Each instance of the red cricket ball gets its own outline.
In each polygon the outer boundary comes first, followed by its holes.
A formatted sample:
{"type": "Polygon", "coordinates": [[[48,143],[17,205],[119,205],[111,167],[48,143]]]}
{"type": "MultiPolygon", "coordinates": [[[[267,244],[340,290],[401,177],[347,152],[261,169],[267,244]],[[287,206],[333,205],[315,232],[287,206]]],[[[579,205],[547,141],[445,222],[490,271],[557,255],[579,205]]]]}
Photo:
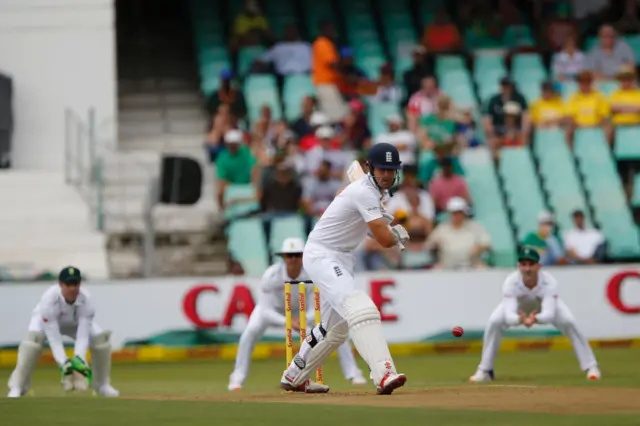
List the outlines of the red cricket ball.
{"type": "Polygon", "coordinates": [[[457,326],[453,328],[452,333],[455,337],[461,337],[464,333],[463,327],[457,326]]]}

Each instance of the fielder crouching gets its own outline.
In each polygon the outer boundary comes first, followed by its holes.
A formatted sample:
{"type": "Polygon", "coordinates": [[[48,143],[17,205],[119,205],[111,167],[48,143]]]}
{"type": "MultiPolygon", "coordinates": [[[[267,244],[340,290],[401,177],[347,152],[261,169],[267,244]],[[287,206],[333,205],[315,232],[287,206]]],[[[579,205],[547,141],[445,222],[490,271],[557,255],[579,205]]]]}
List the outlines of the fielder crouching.
{"type": "Polygon", "coordinates": [[[94,391],[102,396],[115,397],[119,396],[119,392],[110,385],[111,353],[110,332],[101,330],[93,321],[95,310],[88,292],[81,285],[81,271],[77,268],[70,266],[63,268],[59,275],[58,283],[47,290],[33,311],[27,335],[19,346],[17,364],[8,382],[9,390],[8,397],[16,398],[26,394],[30,387],[32,374],[38,362],[46,338],[61,372],[61,383],[65,391],[77,390],[82,391],[87,390],[90,384],[94,391]],[[62,342],[62,334],[75,340],[74,359],[68,359],[62,342]],[[85,363],[87,348],[91,351],[91,368],[85,363]]]}

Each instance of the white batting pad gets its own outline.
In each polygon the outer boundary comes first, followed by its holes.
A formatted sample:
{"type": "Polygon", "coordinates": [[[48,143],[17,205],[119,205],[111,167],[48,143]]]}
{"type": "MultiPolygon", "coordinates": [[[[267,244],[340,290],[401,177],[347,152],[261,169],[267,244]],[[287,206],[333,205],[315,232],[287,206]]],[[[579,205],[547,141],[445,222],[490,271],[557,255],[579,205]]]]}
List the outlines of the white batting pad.
{"type": "Polygon", "coordinates": [[[18,358],[16,366],[9,380],[8,385],[10,389],[20,389],[22,393],[26,393],[30,386],[31,376],[39,360],[45,338],[44,333],[40,332],[28,332],[24,339],[20,344],[18,350],[18,358]]]}
{"type": "Polygon", "coordinates": [[[359,291],[348,296],[344,302],[345,318],[348,322],[352,340],[362,358],[366,361],[371,371],[371,375],[375,384],[378,385],[387,373],[397,373],[384,336],[379,311],[371,299],[366,293],[359,291]]]}
{"type": "Polygon", "coordinates": [[[111,357],[111,346],[109,340],[111,334],[108,330],[91,337],[90,351],[91,355],[92,381],[92,388],[97,391],[99,391],[101,387],[110,383],[111,357]]]}
{"type": "Polygon", "coordinates": [[[305,362],[305,366],[295,378],[292,383],[296,387],[304,383],[317,368],[324,363],[333,352],[345,342],[348,337],[349,330],[346,321],[340,321],[329,330],[321,341],[316,344],[310,351],[305,362]]]}

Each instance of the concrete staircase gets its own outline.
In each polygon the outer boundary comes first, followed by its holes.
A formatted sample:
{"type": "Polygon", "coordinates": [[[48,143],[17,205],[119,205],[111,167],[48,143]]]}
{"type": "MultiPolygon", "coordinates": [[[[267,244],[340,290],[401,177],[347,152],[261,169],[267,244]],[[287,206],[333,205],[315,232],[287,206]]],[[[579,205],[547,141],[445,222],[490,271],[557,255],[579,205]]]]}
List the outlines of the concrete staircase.
{"type": "MultiPolygon", "coordinates": [[[[119,84],[119,140],[117,150],[104,150],[102,170],[104,186],[103,210],[105,214],[105,231],[108,237],[108,257],[111,276],[119,278],[140,276],[142,272],[141,242],[144,230],[143,209],[151,180],[159,176],[162,154],[186,155],[198,160],[202,167],[205,181],[201,200],[195,206],[175,206],[159,205],[154,212],[156,243],[155,276],[221,275],[226,272],[226,242],[216,223],[218,209],[214,200],[215,184],[212,167],[206,158],[202,147],[209,118],[203,110],[191,47],[190,31],[178,13],[165,17],[162,11],[143,11],[144,25],[129,25],[135,33],[128,32],[118,44],[119,84]],[[144,16],[145,13],[152,13],[153,17],[144,16]]],[[[92,197],[92,211],[97,211],[97,197],[92,197]]]]}

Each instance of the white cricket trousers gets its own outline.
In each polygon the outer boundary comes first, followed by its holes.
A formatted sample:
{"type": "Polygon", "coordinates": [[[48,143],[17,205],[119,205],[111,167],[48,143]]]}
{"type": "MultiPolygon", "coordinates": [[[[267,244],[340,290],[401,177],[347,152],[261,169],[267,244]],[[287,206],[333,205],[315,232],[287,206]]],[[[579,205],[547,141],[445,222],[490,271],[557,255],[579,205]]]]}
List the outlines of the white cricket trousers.
{"type": "MultiPolygon", "coordinates": [[[[578,330],[575,319],[568,307],[562,300],[558,299],[557,303],[556,318],[550,323],[555,327],[564,335],[569,338],[581,368],[583,371],[597,365],[595,356],[585,336],[578,330]]],[[[483,340],[483,346],[481,362],[478,368],[484,371],[489,371],[494,369],[494,364],[500,345],[503,331],[510,327],[506,324],[503,304],[501,302],[495,309],[491,315],[488,324],[485,329],[483,340]]]]}
{"type": "MultiPolygon", "coordinates": [[[[251,359],[252,354],[256,344],[264,334],[267,329],[272,326],[280,326],[280,324],[274,324],[264,314],[264,308],[257,304],[251,314],[248,323],[241,335],[236,358],[234,370],[230,379],[232,383],[239,385],[243,385],[248,376],[251,359]]],[[[340,365],[344,376],[348,381],[362,374],[358,367],[351,347],[348,340],[337,349],[340,365]]],[[[321,305],[321,314],[324,308],[329,307],[321,305]]]]}

